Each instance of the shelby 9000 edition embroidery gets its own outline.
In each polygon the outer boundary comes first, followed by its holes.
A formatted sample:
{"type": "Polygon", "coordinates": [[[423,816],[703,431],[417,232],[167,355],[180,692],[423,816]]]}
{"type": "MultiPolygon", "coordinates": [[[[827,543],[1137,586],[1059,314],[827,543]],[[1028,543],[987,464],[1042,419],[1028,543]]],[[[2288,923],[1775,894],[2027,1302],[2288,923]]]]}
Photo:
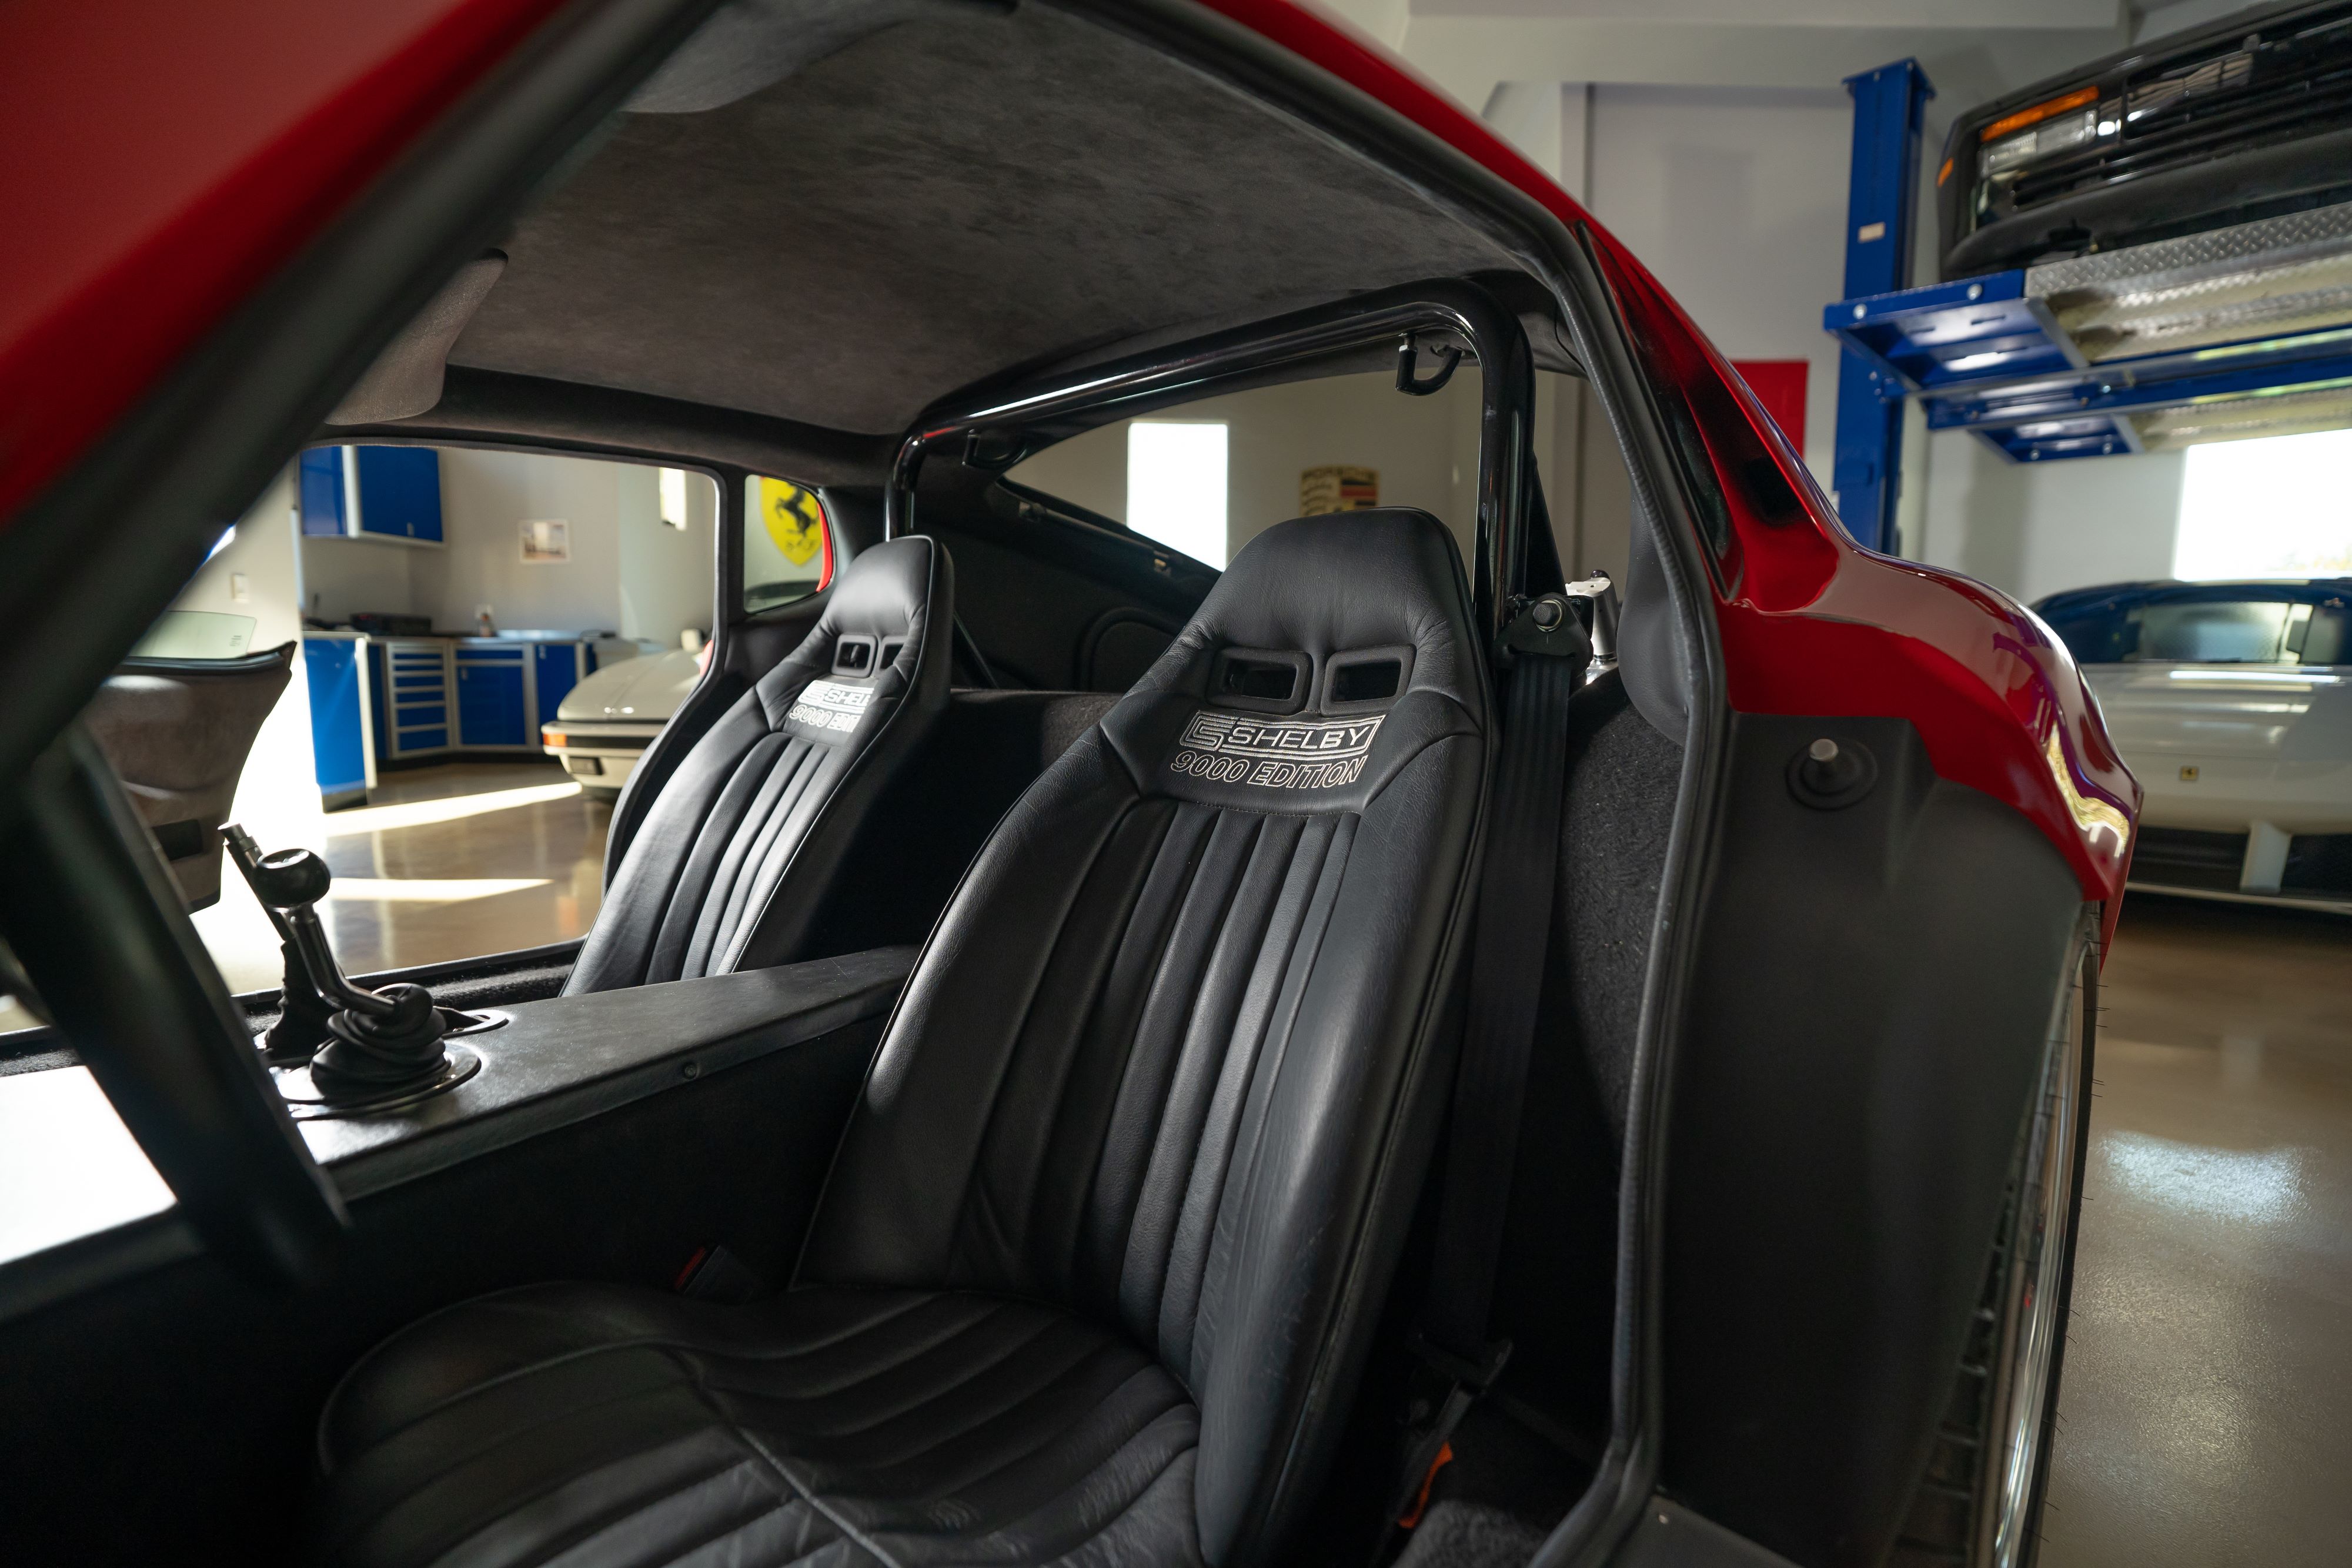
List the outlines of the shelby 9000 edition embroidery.
{"type": "Polygon", "coordinates": [[[1242,783],[1284,789],[1329,789],[1352,783],[1359,778],[1383,716],[1314,721],[1265,722],[1230,715],[1202,712],[1194,716],[1185,730],[1171,766],[1177,773],[1224,783],[1242,783]]]}

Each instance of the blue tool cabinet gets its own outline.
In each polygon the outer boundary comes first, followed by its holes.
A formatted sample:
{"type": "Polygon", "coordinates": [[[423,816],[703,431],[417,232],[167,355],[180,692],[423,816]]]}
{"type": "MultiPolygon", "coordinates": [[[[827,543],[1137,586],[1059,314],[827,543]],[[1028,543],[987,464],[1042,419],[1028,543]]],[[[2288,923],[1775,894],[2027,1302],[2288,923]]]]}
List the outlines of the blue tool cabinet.
{"type": "Polygon", "coordinates": [[[480,754],[537,755],[542,718],[551,718],[564,695],[598,665],[593,641],[527,638],[377,637],[346,632],[310,632],[304,639],[304,662],[310,690],[314,751],[320,786],[330,808],[363,803],[379,763],[480,754]]]}
{"type": "Polygon", "coordinates": [[[298,462],[298,499],[301,530],[305,535],[375,538],[398,543],[439,546],[444,538],[438,452],[429,447],[336,446],[304,451],[298,462]]]}

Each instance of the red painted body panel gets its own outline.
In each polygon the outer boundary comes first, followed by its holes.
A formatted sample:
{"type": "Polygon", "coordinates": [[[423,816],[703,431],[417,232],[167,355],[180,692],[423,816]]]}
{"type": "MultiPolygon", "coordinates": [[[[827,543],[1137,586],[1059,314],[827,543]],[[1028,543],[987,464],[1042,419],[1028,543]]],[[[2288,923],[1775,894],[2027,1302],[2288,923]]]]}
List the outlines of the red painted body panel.
{"type": "MultiPolygon", "coordinates": [[[[557,8],[558,0],[383,0],[356,7],[275,0],[203,7],[156,0],[83,0],[0,7],[0,208],[13,230],[0,258],[0,520],[58,475],[430,124],[557,8]]],[[[2066,856],[2088,896],[2117,909],[2140,790],[2110,747],[2095,707],[2067,653],[2036,619],[2003,596],[1949,573],[1864,552],[1847,538],[1818,488],[1719,356],[1646,271],[1557,186],[1470,115],[1370,41],[1293,0],[1204,0],[1209,7],[1356,88],[1508,182],[1570,225],[1590,224],[1604,270],[1664,396],[1683,400],[1728,505],[1707,542],[1733,706],[1753,713],[1907,716],[1919,729],[1938,772],[2010,802],[2035,821],[2066,856]],[[1799,504],[1774,516],[1749,493],[1759,450],[1779,466],[1799,504]]]]}
{"type": "Polygon", "coordinates": [[[0,520],[5,520],[110,426],[163,372],[310,238],[442,112],[555,10],[560,0],[376,0],[356,6],[280,0],[194,5],[183,0],[71,0],[0,5],[0,206],[10,230],[0,248],[0,520]]]}
{"type": "Polygon", "coordinates": [[[1570,225],[1589,225],[1611,285],[1656,375],[1685,397],[1728,504],[1730,537],[1716,553],[1714,595],[1733,708],[1759,714],[1907,717],[1919,730],[1937,773],[2011,803],[2034,821],[2066,857],[2088,899],[2103,900],[2108,936],[2119,909],[2141,790],[2111,746],[2096,706],[2068,651],[2034,615],[2001,594],[1957,574],[1868,552],[1851,541],[1826,498],[1723,359],[1648,272],[1569,195],[1475,118],[1347,25],[1287,0],[1202,0],[1211,8],[1356,87],[1536,200],[1570,225]],[[1760,444],[1795,491],[1802,515],[1766,520],[1738,465],[1760,444]]]}

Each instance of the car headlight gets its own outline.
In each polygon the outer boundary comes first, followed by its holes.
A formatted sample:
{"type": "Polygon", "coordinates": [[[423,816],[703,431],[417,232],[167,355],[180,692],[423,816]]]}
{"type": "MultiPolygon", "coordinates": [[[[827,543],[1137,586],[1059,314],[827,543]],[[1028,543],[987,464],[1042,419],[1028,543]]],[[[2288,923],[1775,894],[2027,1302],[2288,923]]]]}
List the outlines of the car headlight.
{"type": "Polygon", "coordinates": [[[1985,143],[1980,153],[1980,168],[1986,175],[1995,174],[2038,158],[2061,153],[2093,141],[2099,133],[2098,112],[2095,108],[2046,120],[2038,125],[1985,143]]]}

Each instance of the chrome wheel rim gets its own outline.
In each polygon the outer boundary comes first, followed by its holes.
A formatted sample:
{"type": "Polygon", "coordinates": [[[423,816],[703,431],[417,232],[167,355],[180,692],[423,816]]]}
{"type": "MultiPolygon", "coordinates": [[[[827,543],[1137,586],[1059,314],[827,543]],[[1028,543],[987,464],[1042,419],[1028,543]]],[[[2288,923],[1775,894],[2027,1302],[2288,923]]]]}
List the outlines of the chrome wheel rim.
{"type": "Polygon", "coordinates": [[[2072,972],[2058,1001],[2043,1066],[2039,1105],[2028,1134],[2013,1246],[2018,1249],[2003,1295],[2002,1355],[1994,1361],[1997,1406],[1987,1430],[1994,1438],[1989,1478],[1994,1505],[1985,1514],[1986,1537],[1978,1559],[1992,1568],[2015,1568],[2025,1562],[2037,1522],[2032,1516],[2037,1478],[2042,1472],[2053,1362],[2057,1351],[2076,1166],[2081,1066],[2086,1029],[2085,989],[2081,965],[2090,961],[2086,953],[2072,972]]]}

